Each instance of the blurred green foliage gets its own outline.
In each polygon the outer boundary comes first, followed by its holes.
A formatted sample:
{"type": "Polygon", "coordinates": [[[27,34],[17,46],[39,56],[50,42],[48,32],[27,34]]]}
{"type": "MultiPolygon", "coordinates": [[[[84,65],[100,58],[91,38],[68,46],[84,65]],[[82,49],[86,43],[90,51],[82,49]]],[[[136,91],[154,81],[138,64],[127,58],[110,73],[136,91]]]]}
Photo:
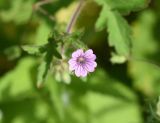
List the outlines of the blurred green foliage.
{"type": "MultiPolygon", "coordinates": [[[[53,67],[53,73],[49,72],[47,77],[46,74],[50,66],[48,62],[55,62],[50,54],[49,57],[44,53],[47,57],[45,62],[36,54],[40,51],[37,46],[46,46],[48,38],[52,33],[54,29],[63,32],[73,12],[77,5],[78,0],[53,0],[48,4],[42,6],[42,9],[55,18],[52,20],[46,15],[40,11],[34,9],[33,5],[37,4],[38,0],[0,0],[0,122],[5,123],[108,123],[159,123],[156,112],[159,114],[159,104],[156,99],[160,94],[160,20],[160,1],[158,0],[144,0],[86,0],[76,24],[73,30],[76,32],[82,30],[83,34],[80,39],[89,47],[93,49],[97,57],[98,66],[95,72],[91,74],[85,79],[78,78],[71,74],[71,80],[69,80],[68,73],[59,74],[54,71],[65,66],[66,69],[67,58],[55,67],[53,67]],[[36,87],[37,81],[38,67],[41,64],[39,81],[46,81],[41,89],[36,87]],[[25,45],[33,45],[34,49],[31,47],[25,47],[25,49],[30,51],[38,56],[30,56],[20,48],[25,45]],[[114,63],[122,63],[120,64],[111,64],[110,59],[114,63]],[[68,85],[67,81],[72,81],[68,85]]],[[[75,43],[75,46],[84,46],[79,43],[75,43]]],[[[77,39],[76,36],[71,39],[77,39]]],[[[69,50],[68,55],[71,55],[69,50]]],[[[54,49],[51,44],[52,50],[54,49]]]]}

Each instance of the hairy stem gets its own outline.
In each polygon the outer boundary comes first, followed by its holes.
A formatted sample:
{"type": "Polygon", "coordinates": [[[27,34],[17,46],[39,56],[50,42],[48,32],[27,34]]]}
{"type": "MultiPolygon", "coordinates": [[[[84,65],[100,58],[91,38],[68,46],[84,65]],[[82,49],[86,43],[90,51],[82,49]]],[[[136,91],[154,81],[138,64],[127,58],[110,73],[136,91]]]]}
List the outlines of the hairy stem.
{"type": "Polygon", "coordinates": [[[70,33],[72,28],[74,25],[76,21],[78,16],[80,13],[80,11],[82,7],[84,0],[80,0],[79,4],[78,5],[71,18],[67,26],[66,31],[68,33],[70,33]]]}

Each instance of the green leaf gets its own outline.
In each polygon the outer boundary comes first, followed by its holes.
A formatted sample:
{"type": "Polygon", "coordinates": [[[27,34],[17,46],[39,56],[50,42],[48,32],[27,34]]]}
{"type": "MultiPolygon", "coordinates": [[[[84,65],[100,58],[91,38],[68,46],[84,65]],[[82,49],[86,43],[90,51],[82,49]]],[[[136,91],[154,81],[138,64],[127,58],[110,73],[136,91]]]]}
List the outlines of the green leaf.
{"type": "Polygon", "coordinates": [[[143,12],[138,16],[138,17],[134,25],[133,26],[133,34],[134,40],[132,44],[133,49],[132,51],[132,55],[135,55],[137,57],[144,57],[146,55],[153,54],[157,52],[158,52],[159,48],[158,38],[157,40],[153,34],[157,34],[153,32],[154,26],[158,20],[157,19],[156,14],[153,12],[155,11],[147,10],[143,12]],[[144,44],[148,44],[146,45],[144,47],[144,44]]]}
{"type": "Polygon", "coordinates": [[[49,75],[48,80],[47,86],[50,94],[49,96],[51,103],[50,107],[53,108],[54,108],[55,111],[54,116],[56,116],[56,118],[61,120],[62,121],[64,120],[65,112],[64,103],[62,99],[62,97],[63,91],[62,93],[63,88],[62,85],[61,85],[55,81],[53,77],[51,75],[50,77],[49,75]]]}
{"type": "Polygon", "coordinates": [[[114,46],[116,50],[116,52],[120,55],[128,56],[130,53],[131,40],[132,42],[131,35],[131,30],[128,24],[124,18],[116,11],[107,11],[106,13],[108,17],[108,21],[107,25],[108,25],[109,38],[109,42],[110,46],[114,46]]]}
{"type": "Polygon", "coordinates": [[[42,46],[35,46],[23,45],[22,48],[23,50],[32,55],[39,55],[45,52],[46,50],[46,45],[42,46]]]}
{"type": "Polygon", "coordinates": [[[160,95],[159,98],[157,105],[157,114],[160,118],[160,95]]]}
{"type": "Polygon", "coordinates": [[[107,23],[107,18],[106,11],[107,11],[109,10],[105,7],[103,7],[100,13],[99,18],[98,18],[96,23],[95,26],[96,30],[100,31],[104,29],[105,27],[106,29],[107,23]]]}
{"type": "Polygon", "coordinates": [[[121,100],[121,99],[110,96],[108,96],[104,94],[92,92],[88,92],[85,99],[88,104],[88,109],[90,112],[91,123],[126,123],[142,123],[142,120],[139,112],[139,108],[136,101],[130,102],[126,102],[121,100]]]}
{"type": "MultiPolygon", "coordinates": [[[[75,119],[80,119],[78,120],[79,122],[77,123],[84,123],[85,121],[89,121],[92,123],[135,123],[142,123],[141,115],[139,109],[139,105],[136,94],[128,87],[124,85],[122,81],[120,82],[112,77],[101,69],[98,69],[88,77],[88,79],[87,83],[83,83],[80,79],[73,78],[73,82],[68,86],[72,87],[72,90],[70,88],[69,92],[72,91],[75,93],[70,93],[73,95],[69,98],[73,99],[69,102],[74,103],[75,101],[75,107],[73,104],[68,106],[71,109],[69,113],[71,113],[71,116],[75,119]],[[84,112],[78,113],[82,110],[84,110],[84,112]]],[[[68,113],[67,111],[67,115],[69,115],[68,113]]]]}
{"type": "Polygon", "coordinates": [[[53,62],[57,63],[53,65],[55,66],[52,68],[52,71],[56,81],[61,82],[63,82],[67,84],[70,84],[71,80],[70,73],[68,66],[67,60],[57,60],[57,59],[53,62]]]}
{"type": "Polygon", "coordinates": [[[53,41],[49,41],[47,45],[47,49],[49,53],[50,51],[53,55],[54,56],[60,59],[62,58],[61,54],[59,53],[57,49],[58,46],[57,41],[56,43],[54,39],[53,41]]]}
{"type": "Polygon", "coordinates": [[[109,45],[115,47],[116,52],[118,55],[127,56],[130,54],[130,48],[132,47],[130,47],[132,39],[131,38],[131,29],[126,21],[117,11],[113,11],[109,9],[108,8],[107,6],[103,6],[102,12],[101,12],[100,16],[97,21],[96,26],[97,29],[102,29],[103,25],[104,27],[105,21],[106,23],[108,28],[109,36],[109,45]]]}
{"type": "Polygon", "coordinates": [[[32,13],[32,6],[34,1],[32,0],[25,1],[23,0],[13,0],[15,1],[11,1],[11,6],[9,10],[6,10],[2,11],[1,16],[2,20],[7,22],[9,21],[13,21],[17,24],[23,24],[27,22],[30,18],[32,13]]]}
{"type": "Polygon", "coordinates": [[[57,51],[58,50],[54,48],[53,51],[53,55],[58,58],[61,59],[62,58],[61,54],[57,51]]]}
{"type": "Polygon", "coordinates": [[[122,13],[126,13],[125,14],[130,12],[133,11],[137,11],[144,8],[148,5],[149,1],[150,0],[95,0],[98,4],[102,5],[106,5],[107,4],[109,8],[113,10],[117,10],[122,13]]]}
{"type": "Polygon", "coordinates": [[[14,60],[20,57],[21,55],[21,51],[20,47],[16,46],[10,46],[12,47],[7,48],[4,52],[8,59],[10,60],[14,60]]]}
{"type": "MultiPolygon", "coordinates": [[[[159,38],[154,38],[156,37],[155,30],[155,26],[159,20],[157,18],[156,14],[151,10],[146,10],[139,15],[133,27],[134,40],[132,44],[132,57],[130,61],[129,62],[129,67],[128,69],[130,74],[132,78],[134,87],[143,93],[148,96],[152,96],[155,94],[159,95],[160,93],[160,82],[159,84],[160,78],[160,69],[159,65],[160,61],[157,59],[159,59],[159,38]],[[158,60],[154,60],[155,59],[156,59],[158,60]]],[[[159,36],[159,32],[157,32],[158,37],[159,36]]]]}
{"type": "Polygon", "coordinates": [[[8,123],[25,123],[26,121],[32,123],[41,123],[43,120],[46,123],[56,123],[54,122],[53,121],[56,119],[55,114],[55,113],[51,108],[49,101],[48,101],[42,97],[39,92],[33,95],[28,98],[19,98],[16,100],[15,101],[11,100],[7,103],[1,103],[2,111],[3,114],[2,121],[8,123]],[[50,120],[52,119],[52,122],[51,122],[48,120],[50,120]]]}
{"type": "Polygon", "coordinates": [[[109,45],[115,47],[116,52],[118,55],[127,57],[130,55],[131,43],[132,40],[131,35],[131,29],[126,21],[121,15],[120,13],[126,13],[137,10],[143,8],[147,5],[148,1],[149,0],[94,0],[99,4],[103,6],[103,7],[100,14],[99,18],[98,18],[95,26],[97,30],[101,31],[102,30],[107,26],[109,34],[109,45]]]}
{"type": "Polygon", "coordinates": [[[45,82],[48,71],[49,67],[47,66],[49,66],[46,61],[43,61],[40,65],[38,69],[37,82],[37,87],[40,88],[44,82],[45,82]]]}
{"type": "Polygon", "coordinates": [[[49,35],[51,31],[51,26],[48,25],[44,20],[40,20],[39,23],[39,25],[36,31],[35,40],[36,41],[34,41],[36,45],[40,45],[48,43],[47,40],[49,35]]]}
{"type": "Polygon", "coordinates": [[[127,59],[125,58],[127,57],[116,55],[117,54],[112,54],[112,56],[110,60],[113,64],[117,64],[115,63],[120,64],[125,63],[127,59]]]}
{"type": "Polygon", "coordinates": [[[50,68],[52,60],[53,54],[52,52],[47,52],[44,57],[44,59],[42,63],[40,65],[38,69],[37,82],[37,87],[40,88],[42,86],[46,79],[48,72],[48,71],[50,68]]]}
{"type": "Polygon", "coordinates": [[[25,58],[21,60],[20,60],[16,68],[7,73],[6,75],[1,78],[0,79],[0,101],[11,101],[11,100],[16,98],[25,97],[27,95],[28,95],[33,92],[33,81],[31,77],[32,76],[34,75],[31,71],[35,64],[35,60],[31,58],[25,58]]]}

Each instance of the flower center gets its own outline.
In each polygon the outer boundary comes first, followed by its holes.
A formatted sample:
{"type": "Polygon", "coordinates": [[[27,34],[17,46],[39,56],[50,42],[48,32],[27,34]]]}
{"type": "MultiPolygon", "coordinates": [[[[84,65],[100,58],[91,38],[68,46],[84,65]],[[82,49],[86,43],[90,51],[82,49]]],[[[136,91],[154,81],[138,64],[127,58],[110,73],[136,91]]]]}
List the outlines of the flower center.
{"type": "Polygon", "coordinates": [[[85,62],[85,58],[81,56],[77,58],[77,62],[81,64],[84,64],[85,62]]]}

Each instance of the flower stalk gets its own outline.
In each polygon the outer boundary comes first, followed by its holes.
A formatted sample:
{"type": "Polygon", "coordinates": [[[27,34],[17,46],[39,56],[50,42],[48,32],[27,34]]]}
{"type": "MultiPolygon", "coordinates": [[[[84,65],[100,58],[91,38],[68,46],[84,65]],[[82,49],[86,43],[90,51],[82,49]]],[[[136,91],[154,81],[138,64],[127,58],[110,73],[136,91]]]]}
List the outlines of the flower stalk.
{"type": "Polygon", "coordinates": [[[71,18],[67,26],[66,31],[67,33],[71,33],[71,30],[74,25],[76,21],[78,16],[79,16],[81,9],[83,5],[84,0],[80,0],[79,4],[78,5],[71,18]]]}

